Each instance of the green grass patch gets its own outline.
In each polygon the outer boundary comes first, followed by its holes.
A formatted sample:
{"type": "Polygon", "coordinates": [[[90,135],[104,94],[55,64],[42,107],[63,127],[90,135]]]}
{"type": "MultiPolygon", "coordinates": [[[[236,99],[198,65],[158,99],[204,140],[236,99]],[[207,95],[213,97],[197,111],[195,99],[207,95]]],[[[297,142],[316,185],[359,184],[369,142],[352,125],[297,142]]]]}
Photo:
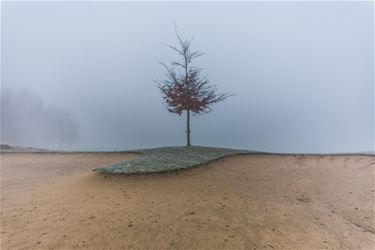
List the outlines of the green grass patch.
{"type": "Polygon", "coordinates": [[[220,148],[192,146],[188,147],[165,147],[130,151],[141,154],[137,158],[110,165],[97,169],[98,173],[117,174],[138,174],[162,172],[173,171],[185,169],[210,162],[211,161],[227,156],[241,154],[246,154],[252,152],[245,150],[239,150],[220,148]]]}

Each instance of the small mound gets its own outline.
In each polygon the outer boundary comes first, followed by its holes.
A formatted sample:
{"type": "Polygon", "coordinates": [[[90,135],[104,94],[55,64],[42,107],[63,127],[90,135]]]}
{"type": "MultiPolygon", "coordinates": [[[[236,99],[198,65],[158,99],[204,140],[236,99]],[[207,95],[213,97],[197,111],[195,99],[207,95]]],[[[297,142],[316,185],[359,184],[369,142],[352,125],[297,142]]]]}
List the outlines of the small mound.
{"type": "Polygon", "coordinates": [[[251,153],[251,151],[209,147],[191,146],[187,147],[164,147],[131,151],[140,154],[140,157],[133,159],[110,165],[95,170],[100,173],[113,174],[138,174],[162,172],[174,171],[188,168],[207,163],[214,160],[224,157],[234,155],[251,153]]]}

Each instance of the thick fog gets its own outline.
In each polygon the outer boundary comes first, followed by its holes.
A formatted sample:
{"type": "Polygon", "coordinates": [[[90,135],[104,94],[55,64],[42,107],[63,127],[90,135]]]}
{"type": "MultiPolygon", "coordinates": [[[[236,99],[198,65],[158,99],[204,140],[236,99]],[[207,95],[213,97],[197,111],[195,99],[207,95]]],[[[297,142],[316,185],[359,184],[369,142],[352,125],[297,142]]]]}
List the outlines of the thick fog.
{"type": "Polygon", "coordinates": [[[345,152],[374,151],[374,7],[372,1],[364,2],[216,2],[164,3],[106,2],[2,2],[1,57],[1,142],[15,145],[80,150],[116,150],[185,144],[185,115],[180,116],[168,112],[154,80],[163,79],[166,73],[157,60],[167,63],[178,56],[165,44],[176,44],[174,21],[183,37],[194,37],[192,47],[206,54],[195,62],[207,74],[211,84],[217,84],[221,91],[236,94],[213,107],[212,113],[192,117],[192,144],[249,149],[276,152],[345,152]]]}

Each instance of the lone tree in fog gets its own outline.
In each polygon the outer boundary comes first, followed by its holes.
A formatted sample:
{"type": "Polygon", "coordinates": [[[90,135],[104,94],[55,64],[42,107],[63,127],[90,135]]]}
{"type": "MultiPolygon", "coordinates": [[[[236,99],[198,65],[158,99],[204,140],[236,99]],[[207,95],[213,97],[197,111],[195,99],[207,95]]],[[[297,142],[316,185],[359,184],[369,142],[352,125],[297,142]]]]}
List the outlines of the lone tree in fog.
{"type": "Polygon", "coordinates": [[[211,106],[216,103],[223,101],[231,95],[228,94],[218,93],[218,88],[214,85],[210,85],[207,76],[201,76],[202,69],[191,65],[193,60],[203,55],[204,54],[197,51],[192,51],[190,46],[191,46],[192,39],[183,39],[178,33],[176,28],[176,34],[178,41],[178,46],[167,45],[172,49],[180,56],[181,60],[179,61],[172,61],[170,65],[160,62],[160,63],[167,71],[166,79],[160,81],[156,81],[170,112],[176,113],[180,116],[185,110],[186,112],[187,121],[186,126],[187,146],[191,146],[190,135],[190,111],[194,114],[208,113],[212,110],[211,106]]]}

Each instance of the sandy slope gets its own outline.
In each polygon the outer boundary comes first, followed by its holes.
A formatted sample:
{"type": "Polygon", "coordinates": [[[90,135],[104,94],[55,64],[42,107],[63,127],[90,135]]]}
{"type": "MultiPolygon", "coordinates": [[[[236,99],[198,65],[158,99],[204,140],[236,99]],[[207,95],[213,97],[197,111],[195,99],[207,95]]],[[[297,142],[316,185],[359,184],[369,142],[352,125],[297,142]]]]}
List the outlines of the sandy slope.
{"type": "Polygon", "coordinates": [[[34,154],[1,154],[2,177],[1,182],[2,205],[1,236],[2,249],[32,248],[36,249],[57,248],[63,249],[86,248],[164,248],[203,248],[207,249],[228,248],[258,249],[263,248],[292,248],[296,249],[329,248],[373,249],[375,245],[374,196],[375,156],[307,156],[303,157],[268,155],[237,156],[211,163],[206,166],[181,172],[138,176],[104,176],[89,172],[94,168],[136,156],[125,154],[34,154]]]}

